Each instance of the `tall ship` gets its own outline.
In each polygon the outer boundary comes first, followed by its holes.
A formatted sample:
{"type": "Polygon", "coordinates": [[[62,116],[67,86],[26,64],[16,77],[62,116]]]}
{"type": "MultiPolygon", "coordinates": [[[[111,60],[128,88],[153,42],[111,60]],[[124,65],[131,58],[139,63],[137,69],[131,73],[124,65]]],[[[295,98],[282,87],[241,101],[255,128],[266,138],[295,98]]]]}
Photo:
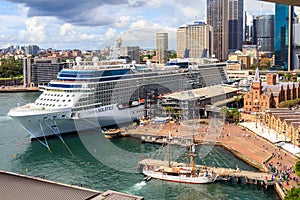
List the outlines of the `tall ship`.
{"type": "Polygon", "coordinates": [[[92,61],[84,61],[79,57],[77,57],[71,68],[62,69],[58,74],[56,80],[51,80],[47,86],[40,86],[41,94],[33,103],[28,104],[11,109],[7,114],[19,122],[22,126],[31,136],[31,138],[39,138],[54,135],[59,135],[64,133],[77,132],[89,129],[95,129],[116,124],[118,125],[139,119],[147,114],[147,103],[149,99],[167,93],[182,91],[189,89],[193,89],[217,84],[221,84],[228,81],[228,77],[225,70],[226,64],[222,63],[205,64],[200,66],[185,67],[173,66],[156,67],[148,65],[138,65],[134,63],[127,64],[125,59],[100,61],[96,56],[92,61]]]}
{"type": "Polygon", "coordinates": [[[189,149],[188,157],[190,158],[190,163],[182,163],[175,165],[171,165],[171,159],[170,161],[171,156],[170,143],[171,135],[169,130],[168,147],[168,166],[143,166],[143,173],[146,177],[145,180],[149,180],[152,178],[166,181],[183,183],[192,184],[202,184],[211,183],[215,182],[218,177],[217,173],[213,172],[213,170],[205,166],[196,166],[195,161],[196,153],[195,148],[194,133],[193,135],[192,142],[188,145],[189,149]]]}

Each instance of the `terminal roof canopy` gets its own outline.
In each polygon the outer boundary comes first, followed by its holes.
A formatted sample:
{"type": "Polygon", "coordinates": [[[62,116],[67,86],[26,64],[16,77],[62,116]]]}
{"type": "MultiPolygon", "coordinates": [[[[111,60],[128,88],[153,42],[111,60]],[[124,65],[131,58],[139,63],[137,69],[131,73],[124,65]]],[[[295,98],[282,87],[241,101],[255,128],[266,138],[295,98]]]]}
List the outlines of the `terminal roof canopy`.
{"type": "Polygon", "coordinates": [[[300,6],[300,1],[298,0],[260,0],[263,1],[270,2],[284,4],[296,6],[300,6]]]}

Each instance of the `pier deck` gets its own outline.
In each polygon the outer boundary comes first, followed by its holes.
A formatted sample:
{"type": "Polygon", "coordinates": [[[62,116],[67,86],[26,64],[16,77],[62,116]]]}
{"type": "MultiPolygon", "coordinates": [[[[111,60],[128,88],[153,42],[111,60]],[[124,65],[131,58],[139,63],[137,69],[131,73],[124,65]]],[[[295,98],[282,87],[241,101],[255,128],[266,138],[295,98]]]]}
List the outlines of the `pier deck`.
{"type": "MultiPolygon", "coordinates": [[[[266,186],[275,184],[275,181],[270,181],[272,180],[272,176],[270,173],[256,172],[242,170],[238,170],[229,168],[225,168],[209,167],[212,171],[218,174],[218,179],[216,179],[220,181],[225,180],[233,180],[237,182],[242,181],[242,179],[245,183],[250,184],[260,184],[266,186]]],[[[141,160],[138,164],[138,168],[141,172],[144,166],[162,166],[166,167],[168,166],[168,162],[167,161],[151,159],[143,159],[145,160],[141,160]]],[[[187,165],[184,163],[170,162],[172,166],[181,165],[187,165]]],[[[196,167],[201,167],[200,165],[196,165],[196,167]]]]}

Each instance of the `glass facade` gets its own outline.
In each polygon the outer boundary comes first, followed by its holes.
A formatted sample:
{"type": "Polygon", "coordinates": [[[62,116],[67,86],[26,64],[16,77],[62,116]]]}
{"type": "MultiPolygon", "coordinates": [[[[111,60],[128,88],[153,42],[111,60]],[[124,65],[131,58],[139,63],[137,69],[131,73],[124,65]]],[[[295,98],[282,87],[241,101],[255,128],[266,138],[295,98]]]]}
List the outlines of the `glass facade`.
{"type": "MultiPolygon", "coordinates": [[[[288,69],[288,57],[289,37],[289,10],[289,6],[287,5],[277,4],[276,2],[275,9],[275,28],[274,33],[275,33],[274,37],[275,55],[275,65],[279,67],[281,67],[286,70],[288,69]]],[[[293,7],[291,7],[292,11],[291,13],[293,13],[293,7]]]]}
{"type": "Polygon", "coordinates": [[[241,50],[242,49],[243,37],[243,20],[244,0],[229,0],[229,8],[228,15],[229,19],[228,23],[228,30],[229,34],[228,43],[228,53],[233,52],[237,50],[241,50]]]}
{"type": "Polygon", "coordinates": [[[256,18],[256,37],[257,45],[261,46],[260,47],[260,51],[263,51],[270,54],[270,55],[273,54],[274,50],[274,16],[272,15],[261,15],[256,18]]]}
{"type": "Polygon", "coordinates": [[[207,0],[207,24],[212,26],[213,28],[213,44],[214,54],[216,58],[222,61],[224,61],[228,59],[228,38],[229,40],[228,31],[228,7],[229,5],[228,0],[207,0]]]}

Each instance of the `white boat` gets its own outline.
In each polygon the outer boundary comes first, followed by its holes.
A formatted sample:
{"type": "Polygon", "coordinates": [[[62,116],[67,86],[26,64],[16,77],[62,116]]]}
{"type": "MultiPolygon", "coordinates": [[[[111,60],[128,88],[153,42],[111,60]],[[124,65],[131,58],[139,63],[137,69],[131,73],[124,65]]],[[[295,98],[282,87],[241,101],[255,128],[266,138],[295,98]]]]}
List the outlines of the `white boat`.
{"type": "MultiPolygon", "coordinates": [[[[195,164],[195,155],[196,157],[194,142],[190,145],[190,151],[189,155],[191,162],[189,165],[184,166],[181,164],[177,166],[175,166],[171,165],[171,161],[169,160],[168,162],[168,166],[144,166],[143,170],[143,174],[150,179],[150,177],[156,179],[167,181],[183,183],[192,184],[197,184],[214,183],[218,176],[218,174],[213,172],[213,169],[205,166],[200,166],[196,167],[195,164]]],[[[170,142],[168,142],[168,147],[170,144],[170,142]]],[[[170,155],[168,155],[168,158],[170,159],[170,155]]],[[[169,149],[169,154],[170,154],[170,150],[169,149]]]]}
{"type": "Polygon", "coordinates": [[[192,167],[167,167],[159,168],[154,170],[146,166],[145,166],[143,170],[144,175],[156,179],[167,181],[183,183],[192,184],[199,184],[212,183],[216,180],[218,176],[217,174],[207,170],[203,171],[205,169],[192,169],[192,167]]]}
{"type": "Polygon", "coordinates": [[[7,114],[19,122],[32,138],[38,138],[72,132],[78,132],[83,130],[92,129],[100,130],[99,128],[112,125],[132,122],[147,114],[144,108],[147,101],[139,101],[148,97],[148,91],[153,91],[159,94],[184,90],[192,85],[195,88],[206,86],[202,73],[208,70],[216,70],[218,75],[214,74],[211,76],[217,76],[217,81],[226,82],[228,79],[225,72],[225,64],[218,63],[199,67],[199,69],[177,68],[172,67],[152,68],[149,66],[140,67],[134,63],[130,64],[126,64],[126,60],[119,59],[117,60],[99,61],[98,58],[93,58],[93,61],[83,61],[79,56],[74,63],[72,68],[61,70],[56,79],[52,81],[46,86],[40,87],[42,94],[32,103],[11,109],[7,114]],[[187,79],[193,82],[187,82],[187,79]]]}

